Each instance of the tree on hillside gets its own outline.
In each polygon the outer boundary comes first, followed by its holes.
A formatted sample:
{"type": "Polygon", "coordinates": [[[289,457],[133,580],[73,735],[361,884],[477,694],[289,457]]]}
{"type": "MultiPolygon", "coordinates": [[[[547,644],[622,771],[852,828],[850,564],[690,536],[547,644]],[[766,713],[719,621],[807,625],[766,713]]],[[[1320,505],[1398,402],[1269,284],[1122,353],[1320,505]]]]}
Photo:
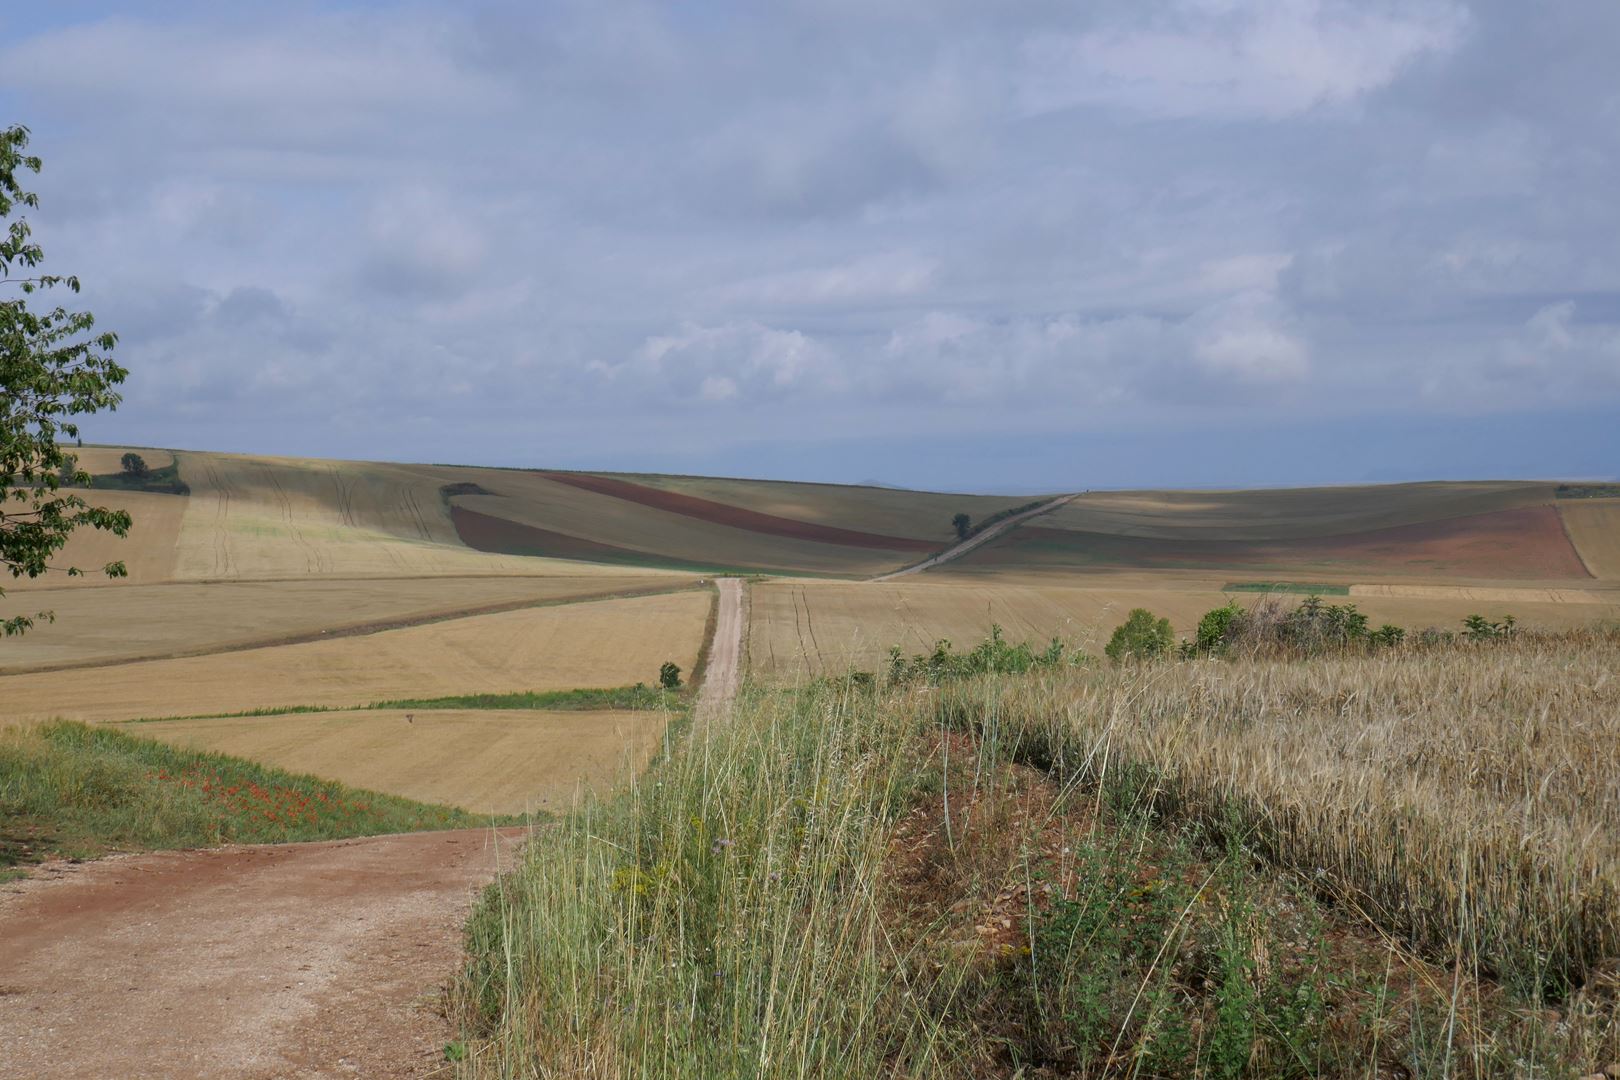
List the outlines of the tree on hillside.
{"type": "MultiPolygon", "coordinates": [[[[60,286],[78,292],[78,278],[38,272],[44,256],[23,216],[11,221],[14,208],[38,206],[36,195],[23,189],[17,174],[40,171],[41,159],[25,154],[30,132],[23,126],[0,129],[0,221],[6,224],[0,239],[0,564],[14,577],[36,577],[54,568],[79,576],[79,568],[53,566],[51,561],[75,529],[87,526],[125,536],[131,523],[128,513],[89,505],[79,497],[60,493],[65,481],[80,485],[90,481],[57,441],[79,438],[75,417],[115,407],[120,399],[114,388],[128,373],[110,357],[117,336],[108,332],[93,333],[94,317],[88,312],[69,312],[59,305],[33,312],[27,304],[31,296],[60,286]]],[[[32,617],[19,615],[0,622],[5,636],[23,633],[48,611],[32,617]]],[[[124,564],[115,562],[102,568],[110,577],[123,576],[124,564]]]]}
{"type": "Polygon", "coordinates": [[[957,513],[952,520],[952,524],[956,531],[959,538],[964,540],[968,538],[971,530],[971,517],[965,513],[957,513]]]}
{"type": "Polygon", "coordinates": [[[133,452],[127,452],[120,458],[120,464],[125,475],[137,479],[146,477],[149,471],[147,465],[141,456],[133,452]]]}

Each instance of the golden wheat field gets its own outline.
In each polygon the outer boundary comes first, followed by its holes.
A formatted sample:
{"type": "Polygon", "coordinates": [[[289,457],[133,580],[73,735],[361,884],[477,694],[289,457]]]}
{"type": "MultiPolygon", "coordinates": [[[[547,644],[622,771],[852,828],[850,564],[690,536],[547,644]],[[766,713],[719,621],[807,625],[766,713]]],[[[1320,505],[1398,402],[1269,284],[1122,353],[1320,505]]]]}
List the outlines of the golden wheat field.
{"type": "Polygon", "coordinates": [[[532,605],[690,586],[692,577],[609,573],[599,575],[444,577],[388,579],[309,579],[271,582],[173,583],[144,586],[34,590],[0,599],[0,617],[46,609],[55,612],[55,623],[41,622],[29,634],[8,641],[0,652],[0,674],[60,665],[86,665],[117,660],[150,659],[267,645],[316,635],[474,613],[494,606],[532,605]]]}
{"type": "Polygon", "coordinates": [[[1254,825],[1256,847],[1287,865],[1336,880],[1385,925],[1429,946],[1447,948],[1461,937],[1489,957],[1534,956],[1565,974],[1620,957],[1620,636],[1580,631],[1560,638],[1298,660],[1242,660],[1099,668],[1045,677],[947,688],[936,705],[920,699],[916,707],[972,716],[1044,743],[1057,766],[1095,778],[1103,771],[1136,769],[1180,815],[1217,821],[1235,814],[1254,825]]]}
{"type": "Polygon", "coordinates": [[[170,716],[207,715],[300,705],[359,706],[378,701],[474,693],[607,687],[656,681],[660,664],[670,659],[689,672],[696,662],[713,597],[707,590],[543,607],[459,619],[339,639],[93,668],[0,676],[0,721],[58,718],[101,721],[170,716]]]}
{"type": "Polygon", "coordinates": [[[638,772],[660,744],[668,717],[656,711],[363,710],[261,717],[165,721],[125,726],[127,732],[191,748],[226,753],[269,765],[431,803],[454,805],[480,813],[563,812],[586,790],[601,794],[638,772]]]}

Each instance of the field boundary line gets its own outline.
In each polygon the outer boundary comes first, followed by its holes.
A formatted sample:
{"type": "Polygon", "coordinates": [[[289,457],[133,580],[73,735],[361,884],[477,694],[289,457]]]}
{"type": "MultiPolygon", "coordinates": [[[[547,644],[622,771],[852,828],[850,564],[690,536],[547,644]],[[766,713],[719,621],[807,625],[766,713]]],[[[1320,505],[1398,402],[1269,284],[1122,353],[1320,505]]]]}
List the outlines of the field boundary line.
{"type": "Polygon", "coordinates": [[[242,642],[220,644],[170,652],[100,660],[75,661],[0,670],[0,678],[11,675],[33,674],[116,667],[165,660],[192,658],[364,636],[395,630],[528,609],[675,594],[694,590],[700,586],[685,585],[595,593],[569,597],[504,601],[468,608],[452,609],[393,619],[377,620],[242,642]]]}
{"type": "Polygon", "coordinates": [[[1079,493],[1072,493],[1054,498],[1032,509],[1006,518],[941,552],[915,564],[869,578],[869,582],[882,582],[922,572],[954,560],[989,542],[1032,518],[1043,515],[1079,497],[1079,493]]]}

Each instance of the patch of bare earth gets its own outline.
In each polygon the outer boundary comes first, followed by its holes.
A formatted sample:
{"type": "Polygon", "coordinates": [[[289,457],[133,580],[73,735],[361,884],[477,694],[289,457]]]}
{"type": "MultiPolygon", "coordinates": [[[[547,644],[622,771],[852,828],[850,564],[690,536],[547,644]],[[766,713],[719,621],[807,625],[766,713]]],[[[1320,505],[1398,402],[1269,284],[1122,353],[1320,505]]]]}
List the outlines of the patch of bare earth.
{"type": "Polygon", "coordinates": [[[441,1074],[450,1030],[441,1010],[442,989],[461,957],[461,929],[477,892],[514,858],[524,829],[421,833],[308,844],[248,846],[146,854],[41,868],[27,881],[0,887],[0,1077],[415,1077],[441,1074]]]}

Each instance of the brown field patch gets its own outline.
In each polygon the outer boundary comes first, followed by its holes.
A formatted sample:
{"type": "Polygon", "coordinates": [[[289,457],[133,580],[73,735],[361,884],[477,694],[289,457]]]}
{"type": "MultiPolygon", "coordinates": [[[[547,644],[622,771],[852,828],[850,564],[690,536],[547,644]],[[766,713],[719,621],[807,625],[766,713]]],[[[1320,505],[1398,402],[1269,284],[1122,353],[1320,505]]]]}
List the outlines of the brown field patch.
{"type": "Polygon", "coordinates": [[[674,491],[660,489],[605,476],[559,472],[543,472],[544,476],[557,482],[700,520],[757,533],[842,546],[897,551],[931,552],[938,547],[937,541],[882,535],[796,520],[674,491]]]}
{"type": "Polygon", "coordinates": [[[92,669],[0,675],[0,722],[57,717],[101,721],[167,716],[212,715],[263,708],[310,705],[350,707],[399,698],[619,686],[656,680],[660,663],[671,659],[689,672],[695,664],[713,594],[694,591],[639,598],[588,602],[466,618],[354,637],[92,669]]]}
{"type": "Polygon", "coordinates": [[[1372,574],[1534,580],[1576,580],[1590,577],[1565,532],[1557,508],[1541,505],[1345,534],[1265,541],[1180,539],[1081,532],[1042,525],[1022,527],[958,561],[961,570],[1025,566],[1166,569],[1231,569],[1278,574],[1372,574]]]}
{"type": "Polygon", "coordinates": [[[1563,522],[1583,561],[1594,577],[1611,581],[1620,580],[1620,499],[1562,500],[1557,506],[1563,522]]]}
{"type": "Polygon", "coordinates": [[[478,551],[514,555],[585,561],[602,564],[639,565],[654,565],[668,560],[655,553],[610,545],[476,511],[462,506],[451,506],[451,516],[459,537],[468,546],[478,551]]]}
{"type": "Polygon", "coordinates": [[[313,578],[271,582],[173,583],[115,588],[37,590],[0,599],[0,617],[47,608],[55,611],[57,622],[39,624],[29,633],[0,645],[0,674],[49,667],[166,657],[284,643],[291,638],[357,630],[505,606],[557,602],[682,586],[693,580],[688,577],[607,573],[597,576],[352,579],[313,578]]]}
{"type": "Polygon", "coordinates": [[[568,809],[584,788],[602,793],[641,770],[661,742],[668,717],[658,711],[632,711],[364,710],[359,711],[262,717],[167,721],[126,727],[129,733],[187,747],[230,754],[273,766],[431,803],[450,804],[481,813],[559,812],[568,809]]]}
{"type": "Polygon", "coordinates": [[[968,513],[975,522],[1040,498],[1036,495],[1004,496],[933,492],[871,486],[675,475],[634,474],[625,477],[646,487],[685,494],[725,504],[745,507],[789,519],[887,535],[930,540],[937,549],[956,541],[952,519],[956,513],[968,513]]]}
{"type": "Polygon", "coordinates": [[[746,531],[554,481],[537,473],[466,469],[445,472],[447,483],[476,482],[492,494],[458,494],[451,497],[453,506],[620,551],[647,551],[646,561],[668,566],[757,568],[768,571],[865,576],[891,569],[910,559],[906,553],[837,545],[746,531]]]}

